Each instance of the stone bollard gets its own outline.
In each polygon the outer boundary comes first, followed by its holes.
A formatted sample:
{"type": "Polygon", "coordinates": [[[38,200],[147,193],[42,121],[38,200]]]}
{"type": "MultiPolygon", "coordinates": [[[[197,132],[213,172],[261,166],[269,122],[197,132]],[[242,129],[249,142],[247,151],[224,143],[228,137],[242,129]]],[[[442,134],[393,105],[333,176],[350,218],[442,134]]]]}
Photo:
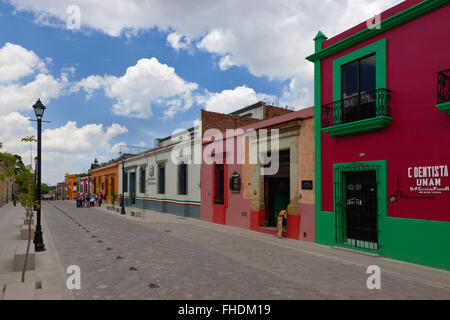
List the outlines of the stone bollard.
{"type": "Polygon", "coordinates": [[[3,299],[6,300],[35,300],[35,296],[36,284],[33,282],[27,282],[23,283],[20,283],[6,284],[3,299]]]}
{"type": "Polygon", "coordinates": [[[24,221],[24,225],[28,225],[29,223],[30,221],[32,226],[33,224],[34,226],[34,219],[25,218],[24,221]]]}
{"type": "MultiPolygon", "coordinates": [[[[21,231],[21,239],[24,240],[29,240],[29,230],[28,225],[23,225],[21,231]]],[[[35,239],[34,238],[34,229],[32,226],[31,231],[31,240],[35,239]]]]}
{"type": "MultiPolygon", "coordinates": [[[[13,270],[16,271],[22,271],[24,266],[26,251],[28,242],[23,242],[19,244],[16,247],[14,258],[14,263],[13,270]]],[[[28,257],[26,270],[34,270],[35,268],[35,251],[33,243],[30,243],[30,247],[28,257]]]]}

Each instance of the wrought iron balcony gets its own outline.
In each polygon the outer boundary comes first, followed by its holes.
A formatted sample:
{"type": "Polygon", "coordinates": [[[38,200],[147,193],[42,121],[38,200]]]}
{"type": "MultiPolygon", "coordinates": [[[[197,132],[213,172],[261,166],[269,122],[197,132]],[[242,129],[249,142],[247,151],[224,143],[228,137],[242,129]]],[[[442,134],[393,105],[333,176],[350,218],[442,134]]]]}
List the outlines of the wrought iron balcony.
{"type": "MultiPolygon", "coordinates": [[[[386,119],[388,116],[390,119],[391,111],[390,101],[391,99],[391,91],[387,89],[376,89],[378,90],[363,93],[327,104],[322,106],[321,121],[322,128],[328,128],[368,119],[382,117],[386,119]]],[[[332,130],[323,130],[327,132],[332,130]]],[[[359,131],[368,131],[366,130],[358,130],[359,131]]]]}
{"type": "Polygon", "coordinates": [[[437,95],[437,105],[448,102],[450,101],[450,69],[449,69],[438,72],[438,76],[437,95]]]}

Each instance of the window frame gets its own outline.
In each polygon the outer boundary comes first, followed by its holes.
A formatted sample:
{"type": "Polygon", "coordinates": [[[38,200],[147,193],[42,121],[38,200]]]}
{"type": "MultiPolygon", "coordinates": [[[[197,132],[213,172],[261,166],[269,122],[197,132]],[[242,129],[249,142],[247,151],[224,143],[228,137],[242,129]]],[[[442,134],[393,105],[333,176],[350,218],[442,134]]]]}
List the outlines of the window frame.
{"type": "Polygon", "coordinates": [[[139,171],[139,192],[141,193],[145,193],[146,191],[146,169],[145,167],[141,167],[139,171]]]}
{"type": "Polygon", "coordinates": [[[177,169],[178,177],[177,175],[178,185],[178,195],[187,195],[188,193],[188,166],[185,162],[181,161],[178,165],[178,171],[177,169]],[[184,174],[184,178],[182,177],[181,176],[182,171],[184,174]],[[183,170],[182,168],[184,168],[184,172],[183,170]]]}
{"type": "Polygon", "coordinates": [[[165,194],[165,185],[166,171],[165,173],[166,166],[164,162],[162,163],[158,163],[157,166],[157,176],[158,182],[157,180],[158,191],[157,189],[158,194],[165,194]],[[163,169],[164,173],[163,175],[163,179],[161,179],[161,173],[160,169],[163,169]]]}
{"type": "MultiPolygon", "coordinates": [[[[333,60],[333,72],[332,76],[333,80],[333,102],[342,100],[342,66],[370,55],[375,54],[376,58],[376,63],[375,78],[376,90],[383,89],[387,89],[387,40],[384,38],[333,60]]],[[[332,136],[340,136],[376,130],[384,128],[392,121],[392,117],[384,115],[381,115],[371,118],[344,123],[342,124],[338,123],[328,127],[321,128],[322,131],[332,136]]]]}

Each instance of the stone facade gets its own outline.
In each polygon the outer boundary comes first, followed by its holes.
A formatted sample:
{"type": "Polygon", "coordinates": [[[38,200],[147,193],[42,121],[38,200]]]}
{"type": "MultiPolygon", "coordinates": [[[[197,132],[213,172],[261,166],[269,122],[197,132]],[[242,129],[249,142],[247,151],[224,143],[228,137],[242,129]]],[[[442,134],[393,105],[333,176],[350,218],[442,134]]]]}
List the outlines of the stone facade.
{"type": "Polygon", "coordinates": [[[12,196],[13,184],[12,179],[8,178],[6,178],[2,181],[1,179],[0,182],[0,207],[1,207],[7,203],[9,201],[11,201],[12,196]]]}

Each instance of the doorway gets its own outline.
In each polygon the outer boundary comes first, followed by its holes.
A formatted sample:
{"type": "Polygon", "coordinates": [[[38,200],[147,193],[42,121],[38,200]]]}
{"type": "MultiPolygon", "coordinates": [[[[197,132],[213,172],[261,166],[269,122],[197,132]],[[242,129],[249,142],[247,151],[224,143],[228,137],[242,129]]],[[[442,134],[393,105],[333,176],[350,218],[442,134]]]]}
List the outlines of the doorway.
{"type": "MultiPolygon", "coordinates": [[[[290,150],[279,151],[278,157],[279,165],[279,171],[274,175],[264,177],[264,187],[265,195],[264,193],[265,211],[265,221],[264,226],[269,227],[276,227],[278,213],[282,210],[286,210],[290,202],[290,150]]],[[[271,156],[270,152],[268,156],[271,156]]],[[[270,166],[270,162],[269,164],[266,166],[270,166]]]]}
{"type": "Polygon", "coordinates": [[[368,242],[371,247],[377,246],[378,240],[378,230],[377,225],[378,215],[376,170],[367,170],[365,171],[349,171],[344,173],[345,189],[345,194],[346,232],[347,244],[359,246],[360,243],[368,242]]]}
{"type": "Polygon", "coordinates": [[[130,201],[131,205],[135,205],[136,201],[136,174],[135,172],[131,172],[129,177],[130,181],[129,191],[130,201]]]}
{"type": "Polygon", "coordinates": [[[283,177],[279,178],[266,178],[265,184],[266,188],[266,193],[265,197],[266,201],[266,210],[265,215],[266,219],[267,227],[276,227],[277,223],[277,219],[278,213],[282,210],[286,210],[290,202],[290,181],[289,177],[283,177]]]}

